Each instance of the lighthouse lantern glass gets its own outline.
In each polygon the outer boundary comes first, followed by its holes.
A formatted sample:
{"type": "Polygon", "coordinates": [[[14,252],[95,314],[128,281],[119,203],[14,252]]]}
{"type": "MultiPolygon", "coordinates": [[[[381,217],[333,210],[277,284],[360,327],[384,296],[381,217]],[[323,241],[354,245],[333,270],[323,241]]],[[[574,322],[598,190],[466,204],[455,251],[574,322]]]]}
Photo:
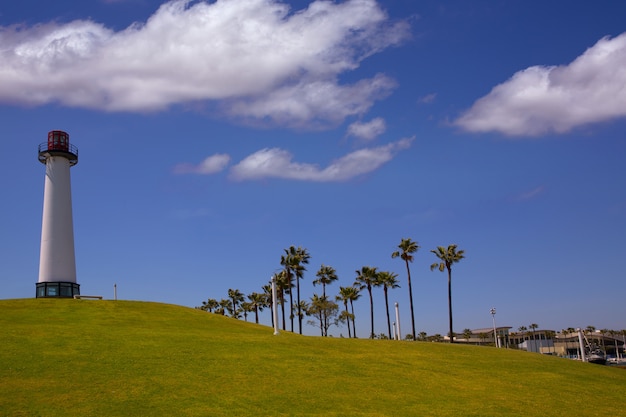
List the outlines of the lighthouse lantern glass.
{"type": "Polygon", "coordinates": [[[66,132],[60,131],[51,131],[48,135],[48,149],[69,151],[69,136],[66,132]]]}

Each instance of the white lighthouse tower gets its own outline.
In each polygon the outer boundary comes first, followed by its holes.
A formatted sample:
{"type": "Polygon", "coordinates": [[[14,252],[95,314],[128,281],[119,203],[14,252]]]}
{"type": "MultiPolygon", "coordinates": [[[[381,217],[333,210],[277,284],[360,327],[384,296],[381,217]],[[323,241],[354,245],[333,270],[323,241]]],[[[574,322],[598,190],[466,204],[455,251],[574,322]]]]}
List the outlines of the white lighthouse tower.
{"type": "Polygon", "coordinates": [[[46,165],[40,253],[39,276],[36,286],[36,297],[72,297],[79,294],[79,285],[76,281],[76,272],[73,227],[70,174],[70,168],[78,163],[78,149],[69,143],[69,136],[65,131],[49,131],[47,142],[40,144],[38,151],[38,158],[40,162],[46,165]]]}

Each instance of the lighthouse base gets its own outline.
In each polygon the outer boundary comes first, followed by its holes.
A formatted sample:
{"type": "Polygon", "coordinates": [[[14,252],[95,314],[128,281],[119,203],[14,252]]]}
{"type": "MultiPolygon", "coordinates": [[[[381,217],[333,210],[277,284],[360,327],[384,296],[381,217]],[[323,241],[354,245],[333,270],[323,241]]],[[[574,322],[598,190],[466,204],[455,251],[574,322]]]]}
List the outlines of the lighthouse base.
{"type": "Polygon", "coordinates": [[[72,282],[38,282],[36,285],[36,298],[72,298],[76,295],[80,295],[80,285],[76,283],[72,282]]]}

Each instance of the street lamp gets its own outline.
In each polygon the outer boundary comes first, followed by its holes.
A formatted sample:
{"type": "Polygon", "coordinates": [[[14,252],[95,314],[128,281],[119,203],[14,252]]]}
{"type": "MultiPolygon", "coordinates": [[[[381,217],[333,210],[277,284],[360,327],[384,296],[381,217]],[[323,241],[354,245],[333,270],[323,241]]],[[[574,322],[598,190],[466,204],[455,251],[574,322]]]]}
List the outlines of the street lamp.
{"type": "Polygon", "coordinates": [[[278,317],[277,300],[276,275],[273,275],[271,278],[272,301],[272,310],[274,326],[274,335],[279,335],[278,324],[278,317]]]}
{"type": "Polygon", "coordinates": [[[490,312],[492,316],[493,325],[494,337],[494,343],[497,348],[500,348],[500,345],[498,337],[497,337],[495,320],[496,308],[494,307],[490,309],[490,312]]]}

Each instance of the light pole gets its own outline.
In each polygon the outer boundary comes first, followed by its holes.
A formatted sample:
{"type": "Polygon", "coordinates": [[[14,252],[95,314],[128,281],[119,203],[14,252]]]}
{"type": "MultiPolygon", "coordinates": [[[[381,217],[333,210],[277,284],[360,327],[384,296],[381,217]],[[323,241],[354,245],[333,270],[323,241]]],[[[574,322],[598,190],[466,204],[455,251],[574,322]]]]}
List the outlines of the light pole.
{"type": "Polygon", "coordinates": [[[401,340],[401,332],[400,323],[399,306],[397,302],[395,304],[395,313],[396,317],[397,329],[396,327],[397,340],[401,340]]]}
{"type": "Polygon", "coordinates": [[[496,329],[495,316],[496,312],[496,308],[494,307],[490,309],[490,312],[492,316],[493,325],[494,337],[494,343],[497,348],[500,348],[499,338],[497,336],[496,329]]]}
{"type": "Polygon", "coordinates": [[[272,299],[272,310],[274,326],[274,335],[278,335],[279,334],[278,325],[278,321],[277,300],[276,277],[276,275],[273,275],[271,279],[272,299]]]}

